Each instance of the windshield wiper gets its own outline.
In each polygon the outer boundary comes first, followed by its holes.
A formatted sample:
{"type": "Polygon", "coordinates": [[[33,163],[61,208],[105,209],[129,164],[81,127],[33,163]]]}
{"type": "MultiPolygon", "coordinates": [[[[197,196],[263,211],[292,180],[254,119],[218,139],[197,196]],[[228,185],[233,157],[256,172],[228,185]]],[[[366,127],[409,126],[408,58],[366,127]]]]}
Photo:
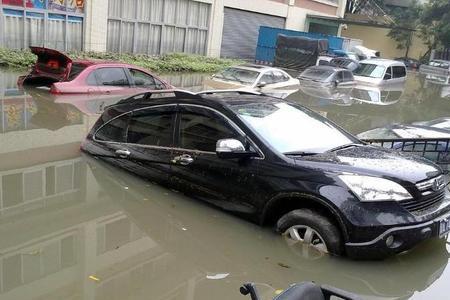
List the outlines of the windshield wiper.
{"type": "Polygon", "coordinates": [[[347,144],[346,144],[339,146],[338,146],[327,151],[328,152],[333,152],[339,150],[346,149],[344,148],[356,147],[363,146],[363,144],[351,143],[347,144]]]}
{"type": "Polygon", "coordinates": [[[308,156],[320,154],[315,152],[299,151],[292,151],[290,152],[286,152],[282,153],[285,155],[296,156],[308,156]]]}

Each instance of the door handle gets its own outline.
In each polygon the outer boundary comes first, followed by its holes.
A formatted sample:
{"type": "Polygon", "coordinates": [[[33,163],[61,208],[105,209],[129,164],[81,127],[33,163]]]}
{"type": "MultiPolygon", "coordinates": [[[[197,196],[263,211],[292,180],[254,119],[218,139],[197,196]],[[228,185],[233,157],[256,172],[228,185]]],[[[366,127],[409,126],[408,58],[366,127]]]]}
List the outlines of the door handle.
{"type": "Polygon", "coordinates": [[[125,149],[120,149],[115,151],[116,155],[117,155],[121,158],[126,158],[131,154],[129,150],[125,149]]]}
{"type": "Polygon", "coordinates": [[[174,157],[172,160],[172,163],[174,163],[182,165],[188,165],[194,162],[194,160],[190,155],[186,154],[182,154],[182,155],[174,157]]]}

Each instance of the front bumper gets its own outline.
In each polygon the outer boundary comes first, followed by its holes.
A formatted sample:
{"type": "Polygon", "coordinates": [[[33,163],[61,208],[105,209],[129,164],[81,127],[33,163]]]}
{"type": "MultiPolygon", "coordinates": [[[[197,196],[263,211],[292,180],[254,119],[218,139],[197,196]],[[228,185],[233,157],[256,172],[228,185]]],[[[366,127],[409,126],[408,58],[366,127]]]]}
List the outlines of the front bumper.
{"type": "Polygon", "coordinates": [[[435,237],[439,237],[439,233],[441,220],[448,219],[450,218],[450,212],[446,212],[446,213],[429,221],[413,225],[394,227],[387,230],[371,241],[358,243],[353,243],[349,242],[345,244],[347,255],[352,258],[359,259],[380,259],[395,254],[403,252],[412,248],[423,241],[435,237]],[[388,241],[393,238],[393,241],[388,241]]]}

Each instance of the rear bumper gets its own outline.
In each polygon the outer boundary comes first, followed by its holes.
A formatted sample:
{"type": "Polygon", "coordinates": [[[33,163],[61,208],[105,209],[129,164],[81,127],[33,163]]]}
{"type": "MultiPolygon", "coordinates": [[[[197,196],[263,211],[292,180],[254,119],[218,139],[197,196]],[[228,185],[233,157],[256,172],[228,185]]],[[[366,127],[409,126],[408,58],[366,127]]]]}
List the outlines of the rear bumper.
{"type": "Polygon", "coordinates": [[[423,241],[435,237],[439,237],[440,224],[442,220],[450,218],[450,212],[446,212],[446,213],[430,221],[425,222],[413,225],[394,227],[387,230],[371,241],[359,243],[353,243],[349,242],[345,244],[346,252],[349,257],[357,259],[380,259],[392,255],[403,252],[412,248],[423,241]],[[388,239],[390,239],[393,238],[392,244],[388,245],[388,239]]]}

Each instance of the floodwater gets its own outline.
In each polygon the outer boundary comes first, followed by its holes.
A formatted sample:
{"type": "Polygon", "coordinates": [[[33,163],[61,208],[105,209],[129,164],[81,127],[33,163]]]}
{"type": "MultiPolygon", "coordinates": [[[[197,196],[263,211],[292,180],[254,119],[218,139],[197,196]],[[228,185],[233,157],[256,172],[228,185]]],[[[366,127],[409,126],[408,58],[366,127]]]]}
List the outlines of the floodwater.
{"type": "MultiPolygon", "coordinates": [[[[291,283],[310,280],[358,293],[365,299],[448,299],[450,276],[450,243],[443,240],[429,240],[410,252],[383,261],[365,262],[323,256],[306,248],[289,245],[269,228],[262,228],[171,190],[155,185],[80,153],[79,145],[103,108],[118,99],[53,96],[42,90],[19,91],[15,84],[18,74],[10,71],[0,71],[0,299],[121,299],[250,299],[239,294],[239,286],[246,281],[257,282],[264,299],[273,298],[276,290],[285,288],[291,283]]],[[[317,91],[300,91],[288,97],[320,112],[354,133],[394,123],[407,123],[450,117],[450,98],[446,97],[447,86],[432,83],[411,73],[404,89],[387,91],[358,91],[351,98],[317,95],[317,91]]],[[[193,90],[202,90],[203,75],[166,76],[174,85],[193,90]]]]}

